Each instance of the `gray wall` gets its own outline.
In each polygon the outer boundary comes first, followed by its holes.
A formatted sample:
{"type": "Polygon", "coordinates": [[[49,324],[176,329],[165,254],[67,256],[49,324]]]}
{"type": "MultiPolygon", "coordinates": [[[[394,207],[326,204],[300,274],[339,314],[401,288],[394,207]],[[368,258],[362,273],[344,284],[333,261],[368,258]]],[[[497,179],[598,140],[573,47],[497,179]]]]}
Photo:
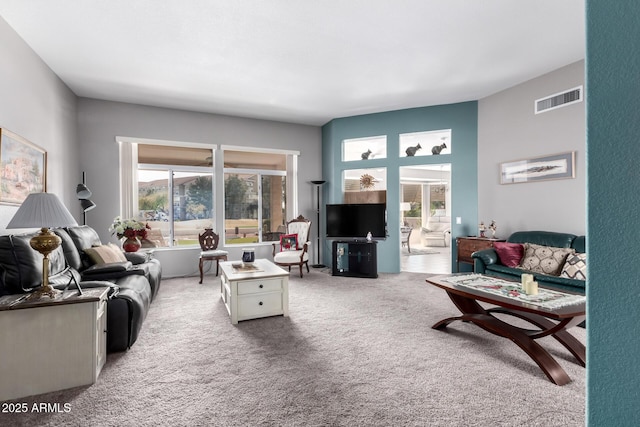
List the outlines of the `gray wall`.
{"type": "MultiPolygon", "coordinates": [[[[80,166],[87,174],[87,184],[93,192],[92,199],[98,206],[87,214],[87,223],[97,230],[103,241],[115,240],[109,234],[107,229],[115,216],[119,214],[119,153],[115,137],[119,136],[226,145],[273,148],[300,151],[298,177],[299,199],[299,214],[315,220],[315,211],[313,203],[313,187],[309,182],[321,177],[321,132],[319,127],[184,111],[91,99],[80,98],[78,102],[78,136],[80,143],[80,166]]],[[[167,277],[194,274],[197,270],[198,249],[177,249],[157,250],[155,256],[163,262],[163,275],[167,277]]],[[[257,257],[271,257],[271,245],[256,248],[257,257]]],[[[239,259],[241,248],[224,248],[230,251],[230,259],[239,259]]],[[[217,229],[222,229],[222,218],[217,218],[217,229]]]]}
{"type": "MultiPolygon", "coordinates": [[[[77,169],[78,160],[76,134],[76,97],[69,89],[43,62],[0,16],[0,55],[3,59],[0,69],[0,127],[10,130],[46,150],[48,158],[47,191],[58,195],[74,215],[76,219],[80,219],[80,207],[75,196],[75,188],[81,177],[77,169]]],[[[14,206],[0,205],[0,234],[16,232],[4,228],[18,208],[14,206]]]]}
{"type": "Polygon", "coordinates": [[[498,226],[497,237],[508,237],[512,232],[520,230],[543,230],[585,234],[586,211],[585,196],[586,190],[585,151],[585,101],[540,114],[534,115],[534,100],[579,86],[584,84],[584,61],[580,61],[480,100],[478,122],[478,206],[479,220],[486,222],[496,220],[498,226]],[[499,178],[499,167],[502,162],[549,155],[576,150],[576,178],[528,183],[501,185],[499,178]]]}

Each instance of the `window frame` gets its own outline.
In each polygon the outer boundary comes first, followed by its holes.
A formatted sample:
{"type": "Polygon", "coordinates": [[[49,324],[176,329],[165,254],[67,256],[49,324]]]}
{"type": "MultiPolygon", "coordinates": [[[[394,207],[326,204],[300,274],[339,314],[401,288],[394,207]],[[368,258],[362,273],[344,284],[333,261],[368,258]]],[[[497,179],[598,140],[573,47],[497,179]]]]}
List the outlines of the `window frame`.
{"type": "MultiPolygon", "coordinates": [[[[213,144],[178,141],[116,136],[115,141],[119,145],[120,175],[120,204],[119,215],[123,218],[135,218],[138,212],[138,184],[137,180],[138,160],[138,145],[143,144],[212,149],[212,166],[202,166],[212,170],[213,200],[212,221],[214,231],[224,229],[225,221],[224,179],[225,171],[223,160],[225,150],[251,152],[256,154],[265,153],[286,155],[286,171],[265,170],[267,174],[277,175],[273,172],[283,173],[285,177],[286,193],[286,207],[285,212],[286,220],[296,218],[298,211],[298,158],[301,152],[294,150],[213,144]]],[[[174,249],[191,248],[191,246],[167,246],[159,249],[163,250],[174,249]]],[[[271,245],[272,242],[261,242],[253,245],[271,245]]],[[[155,168],[168,165],[154,165],[155,168]]],[[[225,246],[224,237],[220,243],[225,246]]],[[[171,218],[173,218],[173,205],[172,207],[171,218]]],[[[173,235],[170,243],[173,245],[173,235]]],[[[170,189],[172,195],[174,190],[170,189]]]]}
{"type": "MultiPolygon", "coordinates": [[[[197,247],[200,245],[196,243],[192,245],[175,245],[175,221],[174,216],[175,210],[174,185],[173,172],[191,172],[200,173],[204,172],[211,174],[212,180],[212,186],[211,186],[213,206],[211,212],[211,223],[215,224],[216,213],[215,210],[215,182],[216,178],[213,166],[193,166],[143,163],[138,163],[137,171],[142,169],[147,170],[159,171],[168,173],[168,205],[170,206],[169,213],[169,241],[168,248],[187,247],[197,247]]],[[[136,208],[135,210],[139,212],[138,200],[139,198],[139,192],[136,198],[134,204],[136,208]]],[[[137,186],[138,180],[135,181],[137,186]]]]}
{"type": "MultiPolygon", "coordinates": [[[[271,245],[274,241],[263,241],[262,230],[262,175],[277,176],[284,176],[286,189],[285,200],[285,221],[295,218],[298,211],[298,188],[297,184],[299,151],[226,145],[220,145],[220,163],[224,166],[224,157],[226,151],[236,151],[251,152],[257,154],[263,153],[272,154],[281,154],[286,156],[286,163],[285,170],[277,170],[253,168],[243,168],[223,167],[222,174],[218,182],[218,189],[221,196],[221,224],[223,231],[226,223],[225,204],[226,196],[224,192],[224,186],[226,174],[230,173],[247,174],[254,174],[258,176],[259,188],[258,199],[259,203],[258,214],[258,226],[260,230],[258,242],[250,244],[252,245],[261,246],[271,245]]],[[[224,237],[224,246],[233,247],[237,247],[246,246],[246,243],[229,244],[224,237]]]]}

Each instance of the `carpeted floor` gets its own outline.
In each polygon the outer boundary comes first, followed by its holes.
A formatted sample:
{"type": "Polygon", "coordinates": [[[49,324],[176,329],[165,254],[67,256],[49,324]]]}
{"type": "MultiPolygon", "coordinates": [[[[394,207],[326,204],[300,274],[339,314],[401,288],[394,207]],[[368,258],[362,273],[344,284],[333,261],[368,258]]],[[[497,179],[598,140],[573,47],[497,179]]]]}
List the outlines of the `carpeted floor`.
{"type": "MultiPolygon", "coordinates": [[[[537,366],[513,342],[488,334],[472,324],[456,322],[445,332],[430,329],[434,322],[458,313],[443,291],[425,283],[425,273],[381,274],[379,279],[335,278],[317,269],[301,279],[293,273],[290,280],[290,318],[276,317],[245,321],[233,326],[219,297],[219,280],[209,275],[201,286],[196,277],[164,280],[157,300],[153,303],[137,343],[126,353],[111,354],[97,382],[91,386],[16,400],[30,404],[40,402],[68,404],[69,412],[13,414],[0,413],[0,425],[47,426],[561,426],[584,426],[585,396],[585,369],[573,362],[571,354],[549,337],[540,340],[574,380],[562,388],[551,383],[537,366]]],[[[576,327],[573,333],[584,343],[585,331],[576,327]]]]}

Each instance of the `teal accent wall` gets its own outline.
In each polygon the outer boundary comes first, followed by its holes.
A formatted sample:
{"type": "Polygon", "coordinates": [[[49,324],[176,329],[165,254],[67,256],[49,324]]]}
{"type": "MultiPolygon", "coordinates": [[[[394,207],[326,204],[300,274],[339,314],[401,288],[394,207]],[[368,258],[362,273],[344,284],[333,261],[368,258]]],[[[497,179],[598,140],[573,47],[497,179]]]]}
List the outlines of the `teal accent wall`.
{"type": "MultiPolygon", "coordinates": [[[[387,171],[387,216],[389,238],[378,243],[378,272],[395,273],[400,272],[400,238],[399,234],[400,214],[400,167],[409,165],[451,163],[452,225],[452,243],[455,247],[455,236],[475,234],[477,227],[477,136],[478,112],[477,101],[401,110],[335,119],[326,124],[322,129],[323,179],[327,181],[323,189],[323,204],[343,203],[342,186],[343,170],[378,167],[384,167],[387,171]],[[440,130],[452,129],[451,155],[406,157],[399,155],[399,135],[405,133],[440,130]],[[342,140],[387,135],[387,158],[342,162],[342,140]],[[454,224],[457,216],[462,217],[462,225],[454,224]]],[[[332,254],[329,241],[323,240],[323,262],[330,266],[332,254]]],[[[428,151],[432,147],[422,147],[428,151]]],[[[321,232],[324,237],[324,228],[321,232]]]]}
{"type": "Polygon", "coordinates": [[[587,140],[587,252],[589,257],[587,291],[588,300],[587,309],[587,426],[637,426],[640,422],[640,272],[638,245],[640,234],[640,52],[637,45],[640,40],[640,3],[636,0],[603,1],[587,0],[587,53],[586,60],[587,140]]]}

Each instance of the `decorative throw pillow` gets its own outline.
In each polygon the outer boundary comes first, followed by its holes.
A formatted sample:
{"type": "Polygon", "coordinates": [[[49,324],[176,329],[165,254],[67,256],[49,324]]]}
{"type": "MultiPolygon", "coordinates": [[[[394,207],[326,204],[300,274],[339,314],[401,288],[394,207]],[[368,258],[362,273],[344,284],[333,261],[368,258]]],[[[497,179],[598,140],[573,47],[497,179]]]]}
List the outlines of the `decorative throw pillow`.
{"type": "Polygon", "coordinates": [[[573,279],[586,280],[587,271],[586,262],[586,253],[576,253],[568,256],[561,272],[560,277],[563,277],[573,279]]]}
{"type": "Polygon", "coordinates": [[[293,251],[298,250],[298,244],[297,237],[298,239],[298,234],[288,234],[286,235],[282,235],[280,239],[280,243],[281,251],[293,251]]]}
{"type": "Polygon", "coordinates": [[[107,245],[103,245],[85,249],[84,252],[94,263],[98,265],[112,263],[123,262],[127,262],[126,258],[122,252],[117,246],[110,243],[107,245]]]}
{"type": "Polygon", "coordinates": [[[518,268],[520,268],[543,274],[558,276],[568,256],[575,253],[574,248],[563,248],[544,246],[528,243],[524,243],[525,254],[518,268]]]}
{"type": "Polygon", "coordinates": [[[128,260],[123,251],[120,247],[112,243],[108,243],[107,245],[115,254],[119,259],[118,263],[119,262],[124,262],[128,261],[128,260]]]}
{"type": "Polygon", "coordinates": [[[499,242],[495,242],[493,246],[502,264],[509,267],[517,267],[520,263],[524,255],[524,248],[523,244],[517,243],[499,242]]]}

